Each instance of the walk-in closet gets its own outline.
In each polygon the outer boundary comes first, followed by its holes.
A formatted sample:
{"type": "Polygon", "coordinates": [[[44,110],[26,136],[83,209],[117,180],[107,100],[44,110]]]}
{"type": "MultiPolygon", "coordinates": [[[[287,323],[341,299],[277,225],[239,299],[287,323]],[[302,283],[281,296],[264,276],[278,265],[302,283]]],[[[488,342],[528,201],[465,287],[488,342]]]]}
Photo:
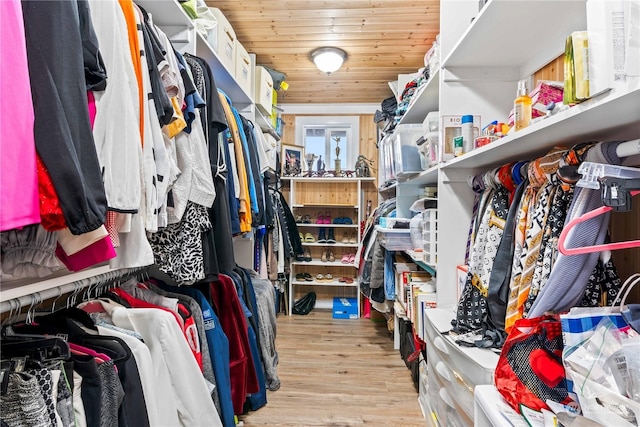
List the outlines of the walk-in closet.
{"type": "Polygon", "coordinates": [[[389,426],[470,427],[640,427],[640,0],[346,0],[342,1],[122,0],[0,0],[0,423],[2,427],[389,426]]]}

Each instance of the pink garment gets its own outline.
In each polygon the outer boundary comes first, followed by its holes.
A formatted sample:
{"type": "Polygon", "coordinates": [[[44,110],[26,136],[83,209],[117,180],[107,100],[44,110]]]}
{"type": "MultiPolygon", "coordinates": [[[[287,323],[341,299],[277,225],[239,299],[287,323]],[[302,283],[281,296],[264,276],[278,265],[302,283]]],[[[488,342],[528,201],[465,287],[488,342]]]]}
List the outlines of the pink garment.
{"type": "Polygon", "coordinates": [[[0,115],[0,232],[40,222],[34,129],[34,114],[31,94],[22,8],[20,0],[2,0],[0,4],[0,27],[3,33],[0,42],[0,115]]]}
{"type": "Polygon", "coordinates": [[[94,265],[99,264],[108,260],[116,257],[116,253],[109,236],[107,236],[95,242],[72,255],[67,255],[59,244],[56,246],[56,255],[69,271],[78,271],[94,265]]]}

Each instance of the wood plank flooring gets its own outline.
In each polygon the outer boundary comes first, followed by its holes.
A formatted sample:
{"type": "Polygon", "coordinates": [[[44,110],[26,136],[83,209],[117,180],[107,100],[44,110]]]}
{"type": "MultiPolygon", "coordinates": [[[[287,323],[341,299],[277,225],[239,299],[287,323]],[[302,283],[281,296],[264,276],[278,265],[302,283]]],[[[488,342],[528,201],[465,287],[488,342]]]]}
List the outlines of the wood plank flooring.
{"type": "Polygon", "coordinates": [[[307,316],[289,316],[279,315],[276,344],[279,355],[278,375],[281,381],[281,389],[267,394],[268,402],[265,407],[241,417],[245,427],[260,426],[424,426],[425,422],[417,400],[418,395],[411,381],[410,374],[397,350],[393,350],[393,341],[384,322],[374,322],[369,319],[340,320],[332,319],[331,312],[317,309],[307,316]]]}

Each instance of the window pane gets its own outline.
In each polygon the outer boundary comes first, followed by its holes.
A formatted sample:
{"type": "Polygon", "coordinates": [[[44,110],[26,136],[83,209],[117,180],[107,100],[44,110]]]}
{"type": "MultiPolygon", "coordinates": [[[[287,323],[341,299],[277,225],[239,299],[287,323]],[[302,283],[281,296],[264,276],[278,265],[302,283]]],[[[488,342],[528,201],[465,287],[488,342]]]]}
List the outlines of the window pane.
{"type": "MultiPolygon", "coordinates": [[[[322,155],[324,160],[326,158],[325,154],[326,150],[326,136],[325,138],[326,131],[324,128],[320,128],[307,127],[305,130],[305,142],[304,142],[306,154],[314,154],[318,156],[322,155]]],[[[313,168],[315,171],[315,164],[313,168]]]]}

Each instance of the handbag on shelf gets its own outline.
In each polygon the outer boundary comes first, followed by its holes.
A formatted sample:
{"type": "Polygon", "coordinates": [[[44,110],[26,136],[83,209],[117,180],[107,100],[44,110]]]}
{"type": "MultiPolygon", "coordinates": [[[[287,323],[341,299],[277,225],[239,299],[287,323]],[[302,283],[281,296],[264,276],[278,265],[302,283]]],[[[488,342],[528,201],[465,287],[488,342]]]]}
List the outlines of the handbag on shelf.
{"type": "Polygon", "coordinates": [[[562,361],[562,354],[563,346],[561,325],[559,319],[555,316],[543,316],[534,318],[524,318],[516,321],[503,346],[494,374],[494,380],[496,388],[510,406],[518,412],[520,404],[535,410],[549,409],[545,401],[550,400],[566,405],[574,402],[568,391],[565,371],[562,361]]]}

